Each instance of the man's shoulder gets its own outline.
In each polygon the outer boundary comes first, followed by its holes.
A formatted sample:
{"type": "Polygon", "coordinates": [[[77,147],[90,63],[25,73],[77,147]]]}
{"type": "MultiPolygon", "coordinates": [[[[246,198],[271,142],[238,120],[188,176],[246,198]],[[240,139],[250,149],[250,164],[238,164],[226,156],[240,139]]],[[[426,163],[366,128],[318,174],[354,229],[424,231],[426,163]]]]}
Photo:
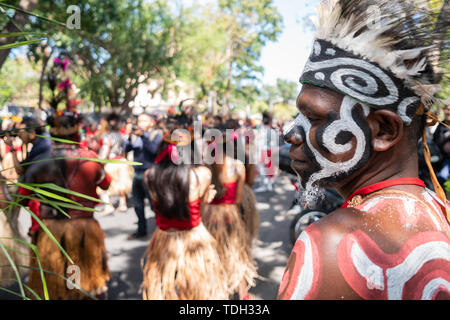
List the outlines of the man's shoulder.
{"type": "Polygon", "coordinates": [[[359,210],[352,208],[340,208],[328,214],[323,218],[318,221],[314,224],[316,228],[324,233],[334,236],[337,234],[345,234],[354,230],[359,225],[363,223],[361,213],[359,210]]]}
{"type": "Polygon", "coordinates": [[[318,242],[320,238],[320,246],[326,252],[335,251],[343,238],[352,233],[359,230],[360,231],[371,233],[371,226],[377,224],[376,219],[355,208],[341,208],[334,211],[308,227],[305,231],[310,232],[313,230],[319,236],[315,237],[318,242]]]}

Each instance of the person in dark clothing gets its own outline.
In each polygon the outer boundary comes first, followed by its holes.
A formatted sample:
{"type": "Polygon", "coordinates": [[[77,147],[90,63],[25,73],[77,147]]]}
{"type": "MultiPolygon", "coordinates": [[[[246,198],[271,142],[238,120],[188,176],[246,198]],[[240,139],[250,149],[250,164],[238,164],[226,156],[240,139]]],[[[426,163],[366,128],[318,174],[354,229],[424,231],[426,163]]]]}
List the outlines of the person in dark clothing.
{"type": "Polygon", "coordinates": [[[162,140],[162,134],[157,130],[155,130],[155,121],[149,114],[142,114],[138,116],[137,127],[129,137],[125,144],[124,148],[126,153],[133,151],[134,161],[143,164],[134,166],[134,173],[132,189],[132,195],[136,214],[138,218],[138,228],[136,232],[129,236],[129,239],[135,239],[147,236],[147,225],[145,217],[145,198],[149,199],[150,205],[152,207],[152,202],[148,191],[144,181],[144,174],[146,170],[153,166],[157,153],[158,148],[162,140]]]}
{"type": "MultiPolygon", "coordinates": [[[[450,144],[450,131],[447,127],[442,124],[439,124],[433,136],[433,141],[439,148],[443,157],[442,165],[438,174],[436,175],[442,186],[448,179],[450,171],[450,154],[449,150],[450,144]]],[[[444,110],[445,114],[445,118],[444,123],[450,126],[450,103],[444,110]]]]}
{"type": "Polygon", "coordinates": [[[20,124],[17,125],[18,136],[26,146],[30,143],[33,145],[30,151],[27,155],[26,159],[21,162],[18,159],[14,148],[13,147],[13,141],[10,136],[5,137],[5,142],[10,148],[13,155],[13,159],[16,172],[19,176],[22,176],[27,168],[26,164],[37,160],[37,158],[39,155],[47,153],[51,148],[51,141],[47,138],[43,138],[51,136],[44,129],[42,124],[36,119],[31,117],[25,117],[20,124]]]}

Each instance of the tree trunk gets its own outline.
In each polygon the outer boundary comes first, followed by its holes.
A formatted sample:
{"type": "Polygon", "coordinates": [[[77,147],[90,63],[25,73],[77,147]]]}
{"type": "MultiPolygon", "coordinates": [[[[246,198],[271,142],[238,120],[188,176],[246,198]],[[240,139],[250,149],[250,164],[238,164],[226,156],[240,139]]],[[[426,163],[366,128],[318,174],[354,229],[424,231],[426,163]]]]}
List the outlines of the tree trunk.
{"type": "Polygon", "coordinates": [[[225,114],[230,110],[231,90],[232,73],[233,61],[230,61],[229,65],[228,69],[229,67],[227,78],[226,90],[225,95],[225,104],[224,102],[222,113],[225,114]]]}
{"type": "Polygon", "coordinates": [[[45,51],[45,47],[42,47],[42,67],[39,84],[39,94],[38,109],[43,110],[42,106],[43,98],[43,90],[45,78],[45,72],[49,61],[53,53],[54,49],[52,49],[50,55],[47,56],[46,52],[45,51]]]}
{"type": "MultiPolygon", "coordinates": [[[[16,12],[13,17],[3,29],[1,33],[21,32],[23,28],[28,21],[28,15],[20,12],[16,12]]],[[[39,0],[21,0],[18,5],[19,8],[23,10],[30,11],[34,10],[38,4],[39,0]]],[[[18,37],[0,37],[0,46],[4,45],[11,44],[17,41],[18,37]]],[[[10,52],[10,48],[5,50],[0,50],[0,69],[6,60],[10,52]]]]}

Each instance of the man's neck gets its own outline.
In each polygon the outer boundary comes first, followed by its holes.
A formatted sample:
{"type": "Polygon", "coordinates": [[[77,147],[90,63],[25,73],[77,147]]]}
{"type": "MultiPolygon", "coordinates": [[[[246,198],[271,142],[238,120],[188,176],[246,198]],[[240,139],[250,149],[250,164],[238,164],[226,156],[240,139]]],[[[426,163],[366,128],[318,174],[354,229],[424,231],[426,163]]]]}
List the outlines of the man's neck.
{"type": "Polygon", "coordinates": [[[402,178],[418,178],[418,168],[413,162],[416,157],[411,157],[414,159],[407,159],[410,161],[401,161],[396,157],[397,161],[389,161],[383,162],[380,160],[375,159],[371,161],[371,164],[361,170],[345,181],[341,186],[337,188],[338,192],[345,198],[347,198],[356,191],[362,188],[384,181],[402,178]]]}

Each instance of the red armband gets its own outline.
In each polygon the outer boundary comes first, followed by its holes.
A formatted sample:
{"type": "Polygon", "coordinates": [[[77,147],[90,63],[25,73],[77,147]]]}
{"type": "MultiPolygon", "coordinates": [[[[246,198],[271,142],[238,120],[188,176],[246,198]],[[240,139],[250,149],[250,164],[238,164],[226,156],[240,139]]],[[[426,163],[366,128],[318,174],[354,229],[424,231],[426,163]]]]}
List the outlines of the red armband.
{"type": "Polygon", "coordinates": [[[105,171],[105,175],[103,179],[103,180],[97,185],[101,188],[105,190],[108,189],[111,183],[111,178],[105,171]]]}
{"type": "MultiPolygon", "coordinates": [[[[39,219],[40,217],[40,202],[36,200],[30,200],[29,203],[29,208],[39,219]]],[[[30,228],[31,231],[36,231],[40,229],[41,228],[38,222],[32,217],[32,224],[30,228]]]]}
{"type": "MultiPolygon", "coordinates": [[[[40,202],[37,200],[33,199],[28,201],[28,206],[31,212],[33,212],[39,219],[40,215],[40,202]]],[[[18,193],[21,195],[27,196],[32,195],[33,191],[19,186],[18,193]]],[[[38,222],[32,217],[31,218],[32,221],[30,229],[32,231],[36,231],[40,229],[40,226],[38,222]]]]}

